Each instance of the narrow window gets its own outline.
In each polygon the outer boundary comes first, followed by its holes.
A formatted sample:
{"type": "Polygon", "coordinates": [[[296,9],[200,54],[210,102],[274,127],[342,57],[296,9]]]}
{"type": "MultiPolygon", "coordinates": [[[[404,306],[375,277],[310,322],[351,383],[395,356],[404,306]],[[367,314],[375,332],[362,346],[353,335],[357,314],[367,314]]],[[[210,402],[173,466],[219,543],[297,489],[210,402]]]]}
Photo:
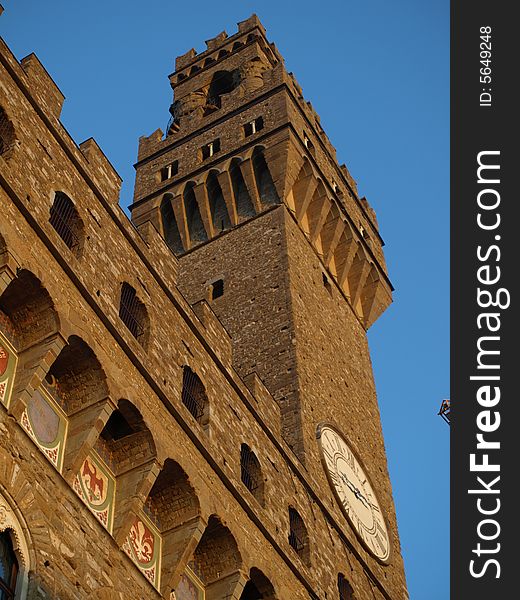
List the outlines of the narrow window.
{"type": "Polygon", "coordinates": [[[342,573],[338,574],[338,582],[339,600],[355,600],[353,589],[342,573]]]}
{"type": "Polygon", "coordinates": [[[315,156],[315,149],[313,144],[305,132],[304,132],[303,136],[304,140],[304,144],[305,146],[310,152],[312,156],[315,156]]]}
{"type": "Polygon", "coordinates": [[[263,117],[259,117],[244,125],[244,129],[245,137],[252,135],[263,129],[264,124],[263,123],[263,117]]]}
{"type": "Polygon", "coordinates": [[[3,600],[13,600],[15,596],[15,591],[18,572],[18,562],[13,547],[11,538],[8,529],[0,534],[0,598],[3,600]]]}
{"type": "Polygon", "coordinates": [[[49,222],[53,227],[69,249],[75,251],[79,252],[83,229],[83,225],[78,213],[73,203],[68,196],[61,192],[56,192],[53,204],[50,210],[50,215],[49,222]]]}
{"type": "Polygon", "coordinates": [[[263,481],[260,463],[259,462],[254,452],[245,444],[241,444],[241,479],[244,484],[256,499],[263,505],[263,481]]]}
{"type": "Polygon", "coordinates": [[[202,160],[205,160],[211,157],[215,154],[220,151],[220,139],[217,139],[205,145],[201,148],[202,160]]]}
{"type": "Polygon", "coordinates": [[[205,388],[201,380],[190,368],[186,366],[183,371],[183,383],[181,399],[183,403],[192,415],[204,428],[209,424],[209,403],[205,388]]]}
{"type": "Polygon", "coordinates": [[[214,300],[224,295],[224,280],[220,279],[216,281],[211,285],[211,299],[214,300]]]}
{"type": "Polygon", "coordinates": [[[3,108],[0,106],[0,154],[7,154],[9,150],[13,149],[15,142],[15,137],[14,128],[11,122],[8,118],[3,108]]]}
{"type": "Polygon", "coordinates": [[[178,161],[176,160],[164,167],[160,171],[160,178],[161,182],[169,179],[178,174],[178,161]]]}
{"type": "Polygon", "coordinates": [[[324,287],[326,288],[330,295],[331,293],[332,295],[332,288],[331,283],[328,277],[325,273],[322,272],[322,279],[324,287]]]}
{"type": "Polygon", "coordinates": [[[308,537],[307,530],[303,521],[298,512],[294,508],[290,507],[289,510],[289,521],[290,529],[288,539],[289,543],[307,565],[309,562],[309,556],[308,537]]]}
{"type": "Polygon", "coordinates": [[[122,286],[120,302],[119,315],[121,319],[132,334],[137,339],[142,339],[147,330],[147,314],[145,306],[138,298],[134,288],[125,282],[122,286]]]}

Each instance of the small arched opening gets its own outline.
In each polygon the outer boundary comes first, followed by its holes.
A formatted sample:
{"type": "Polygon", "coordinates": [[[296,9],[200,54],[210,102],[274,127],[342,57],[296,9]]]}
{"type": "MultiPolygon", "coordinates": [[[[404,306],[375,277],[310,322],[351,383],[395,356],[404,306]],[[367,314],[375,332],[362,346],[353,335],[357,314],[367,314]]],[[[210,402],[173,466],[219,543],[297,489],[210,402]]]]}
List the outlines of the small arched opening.
{"type": "Polygon", "coordinates": [[[190,367],[185,366],[183,370],[183,377],[181,398],[183,403],[191,414],[200,425],[206,430],[209,426],[209,402],[205,387],[200,378],[190,367]]]}
{"type": "Polygon", "coordinates": [[[144,347],[146,347],[149,335],[149,319],[147,310],[145,305],[139,298],[135,289],[126,282],[122,282],[119,307],[119,316],[129,331],[139,342],[144,347]]]}
{"type": "Polygon", "coordinates": [[[264,503],[264,482],[260,463],[256,455],[247,444],[242,444],[241,447],[240,459],[241,473],[241,480],[247,488],[262,506],[264,503]]]}
{"type": "Polygon", "coordinates": [[[355,600],[354,592],[352,587],[348,581],[342,573],[338,573],[338,586],[339,600],[355,600]]]}
{"type": "Polygon", "coordinates": [[[290,545],[300,557],[305,564],[309,566],[310,562],[309,541],[307,529],[303,520],[296,509],[289,507],[289,531],[288,540],[290,545]]]}
{"type": "Polygon", "coordinates": [[[79,214],[72,201],[67,195],[60,191],[55,193],[54,200],[50,210],[49,222],[53,227],[68,248],[72,251],[75,256],[80,256],[84,238],[84,226],[79,214]]]}
{"type": "Polygon", "coordinates": [[[16,144],[16,139],[14,127],[6,112],[2,106],[0,106],[0,155],[8,159],[16,144]]]}

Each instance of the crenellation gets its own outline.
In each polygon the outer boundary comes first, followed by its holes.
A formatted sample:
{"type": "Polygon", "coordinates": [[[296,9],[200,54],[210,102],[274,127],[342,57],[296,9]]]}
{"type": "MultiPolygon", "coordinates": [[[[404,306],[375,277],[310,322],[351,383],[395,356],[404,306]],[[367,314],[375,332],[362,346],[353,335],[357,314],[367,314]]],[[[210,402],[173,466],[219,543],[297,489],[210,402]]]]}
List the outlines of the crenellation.
{"type": "Polygon", "coordinates": [[[212,51],[216,49],[221,46],[223,41],[227,39],[228,37],[227,32],[223,31],[216,36],[215,37],[205,41],[206,46],[208,51],[212,51]]]}
{"type": "Polygon", "coordinates": [[[90,164],[97,185],[105,197],[116,206],[119,200],[119,195],[122,183],[122,179],[112,165],[97,143],[92,137],[79,144],[79,148],[83,155],[90,164]]]}
{"type": "Polygon", "coordinates": [[[38,100],[39,105],[43,108],[49,116],[59,119],[65,97],[48,73],[36,55],[31,53],[20,61],[20,64],[26,74],[31,92],[38,100]]]}

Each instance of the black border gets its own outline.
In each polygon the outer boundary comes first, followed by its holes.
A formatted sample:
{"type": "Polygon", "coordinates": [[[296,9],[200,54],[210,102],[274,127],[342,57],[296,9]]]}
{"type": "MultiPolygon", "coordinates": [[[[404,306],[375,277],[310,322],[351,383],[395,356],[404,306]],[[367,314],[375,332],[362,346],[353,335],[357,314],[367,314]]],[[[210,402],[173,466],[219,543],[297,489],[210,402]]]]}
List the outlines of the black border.
{"type": "MultiPolygon", "coordinates": [[[[451,566],[450,582],[451,598],[477,600],[518,597],[517,567],[518,529],[516,484],[518,451],[516,447],[519,396],[515,376],[517,370],[517,337],[520,330],[516,309],[518,294],[518,236],[515,218],[520,199],[516,178],[520,171],[516,135],[518,128],[518,98],[514,90],[519,52],[517,46],[518,30],[513,3],[503,1],[453,0],[451,4],[451,82],[450,131],[451,172],[450,181],[451,207],[451,413],[451,451],[450,466],[451,534],[450,538],[451,566]],[[477,389],[486,382],[470,381],[471,376],[485,374],[477,369],[477,340],[487,332],[478,328],[477,317],[481,312],[492,312],[477,305],[478,269],[484,264],[477,256],[477,247],[488,248],[493,242],[500,245],[500,260],[494,255],[487,263],[500,266],[501,278],[498,286],[509,290],[512,304],[505,310],[498,309],[501,321],[499,349],[501,401],[492,411],[500,411],[501,424],[497,432],[486,436],[501,443],[500,449],[487,451],[490,462],[500,464],[500,473],[480,473],[470,471],[470,454],[476,453],[480,463],[485,450],[477,450],[477,416],[483,409],[476,400],[477,389]],[[500,207],[501,223],[499,229],[492,232],[482,230],[477,224],[477,196],[482,187],[477,178],[478,152],[500,150],[500,207]],[[487,517],[476,508],[478,496],[467,491],[479,488],[478,475],[489,483],[492,475],[500,475],[500,511],[491,517],[500,523],[500,535],[496,540],[488,542],[479,538],[477,531],[480,522],[487,517]],[[491,26],[492,54],[491,59],[492,83],[480,82],[480,27],[491,26]],[[477,559],[479,567],[475,571],[481,571],[486,558],[499,560],[500,571],[491,564],[479,578],[470,574],[470,560],[477,559]],[[480,106],[480,96],[484,88],[492,87],[492,106],[480,106]],[[475,552],[478,543],[489,550],[500,542],[499,552],[478,556],[475,552]],[[495,242],[495,234],[500,234],[500,242],[495,242]]],[[[481,495],[484,505],[490,507],[493,494],[481,495]]]]}

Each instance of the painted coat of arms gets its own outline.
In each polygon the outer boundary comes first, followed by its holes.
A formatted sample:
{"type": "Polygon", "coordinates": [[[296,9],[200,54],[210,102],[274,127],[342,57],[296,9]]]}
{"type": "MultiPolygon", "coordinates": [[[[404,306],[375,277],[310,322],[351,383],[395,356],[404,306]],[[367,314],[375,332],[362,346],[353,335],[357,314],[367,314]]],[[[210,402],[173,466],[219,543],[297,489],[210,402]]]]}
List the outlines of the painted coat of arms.
{"type": "Polygon", "coordinates": [[[115,493],[115,479],[106,466],[93,451],[85,460],[74,482],[74,490],[107,530],[112,532],[115,493]]]}
{"type": "Polygon", "coordinates": [[[124,544],[123,549],[139,568],[148,580],[153,584],[156,589],[159,589],[160,564],[161,554],[161,544],[162,542],[160,534],[150,521],[143,513],[135,517],[130,531],[124,544]]]}

